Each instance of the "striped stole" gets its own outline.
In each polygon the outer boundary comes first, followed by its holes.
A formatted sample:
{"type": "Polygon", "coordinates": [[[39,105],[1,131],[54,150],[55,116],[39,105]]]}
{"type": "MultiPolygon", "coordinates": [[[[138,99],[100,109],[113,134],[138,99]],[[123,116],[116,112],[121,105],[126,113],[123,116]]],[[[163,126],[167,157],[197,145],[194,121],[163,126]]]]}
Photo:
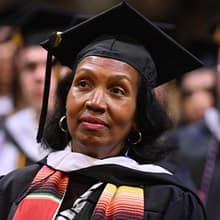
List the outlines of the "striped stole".
{"type": "Polygon", "coordinates": [[[68,178],[65,174],[60,171],[56,171],[44,165],[39,171],[35,177],[28,191],[30,192],[27,195],[20,203],[12,220],[29,220],[27,219],[36,220],[52,220],[61,203],[62,200],[67,187],[68,182],[68,178]]]}
{"type": "MultiPolygon", "coordinates": [[[[65,194],[67,187],[69,178],[63,172],[52,169],[46,166],[43,166],[36,175],[29,189],[27,196],[20,202],[13,218],[13,220],[24,220],[28,219],[35,220],[51,220],[62,215],[57,215],[65,194]]],[[[103,220],[118,220],[116,219],[125,220],[140,220],[144,219],[144,191],[142,187],[124,186],[117,186],[108,182],[101,194],[91,217],[87,216],[84,219],[103,220]]],[[[86,204],[81,205],[81,199],[79,198],[70,209],[62,212],[63,213],[75,213],[83,208],[86,204]]],[[[65,219],[73,220],[77,215],[68,214],[65,219]]],[[[88,195],[88,192],[83,193],[88,195]]]]}
{"type": "Polygon", "coordinates": [[[108,183],[102,193],[94,211],[94,215],[92,219],[99,220],[104,220],[102,219],[109,220],[115,219],[126,220],[143,220],[144,218],[144,195],[143,188],[138,187],[126,186],[122,186],[116,187],[118,186],[108,183]]]}

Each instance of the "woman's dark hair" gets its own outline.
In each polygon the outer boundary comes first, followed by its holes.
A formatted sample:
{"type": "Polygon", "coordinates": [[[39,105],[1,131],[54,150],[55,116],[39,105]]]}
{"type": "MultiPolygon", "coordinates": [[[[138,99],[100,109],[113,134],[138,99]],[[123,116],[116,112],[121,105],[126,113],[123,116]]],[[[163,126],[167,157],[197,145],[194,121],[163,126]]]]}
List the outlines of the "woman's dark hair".
{"type": "Polygon", "coordinates": [[[142,134],[142,141],[136,145],[127,143],[129,146],[128,155],[140,163],[146,163],[155,162],[160,160],[168,154],[172,148],[168,147],[162,138],[162,134],[167,130],[171,128],[172,124],[170,119],[165,111],[157,100],[153,92],[152,93],[152,88],[148,86],[147,80],[141,75],[141,83],[138,94],[137,101],[136,117],[138,124],[139,130],[142,134]]]}
{"type": "MultiPolygon", "coordinates": [[[[165,144],[163,144],[159,138],[163,132],[167,130],[171,126],[171,122],[165,112],[162,108],[152,92],[152,89],[147,86],[146,78],[142,77],[138,94],[137,101],[136,119],[137,119],[139,131],[142,133],[142,139],[140,143],[136,144],[132,144],[131,141],[126,141],[126,146],[128,150],[128,155],[140,163],[146,163],[155,162],[161,159],[165,156],[168,151],[168,149],[165,144]]],[[[74,71],[70,73],[59,82],[57,90],[57,100],[54,113],[50,118],[44,131],[43,138],[43,143],[46,147],[51,148],[56,151],[57,150],[63,150],[67,145],[71,139],[69,134],[62,131],[59,127],[59,121],[61,117],[65,115],[66,111],[65,106],[68,92],[71,86],[74,75],[74,71]]],[[[128,140],[137,140],[137,136],[137,132],[131,131],[128,137],[128,140]]]]}
{"type": "MultiPolygon", "coordinates": [[[[43,142],[44,147],[53,149],[54,150],[62,150],[66,147],[69,142],[71,138],[68,132],[64,132],[60,130],[59,124],[60,118],[66,114],[66,110],[65,105],[66,107],[66,101],[69,90],[71,86],[74,75],[73,72],[68,72],[66,76],[62,79],[59,81],[56,92],[56,101],[54,111],[49,117],[45,127],[42,139],[42,144],[43,142]]],[[[63,125],[66,126],[67,128],[67,125],[63,125]]]]}

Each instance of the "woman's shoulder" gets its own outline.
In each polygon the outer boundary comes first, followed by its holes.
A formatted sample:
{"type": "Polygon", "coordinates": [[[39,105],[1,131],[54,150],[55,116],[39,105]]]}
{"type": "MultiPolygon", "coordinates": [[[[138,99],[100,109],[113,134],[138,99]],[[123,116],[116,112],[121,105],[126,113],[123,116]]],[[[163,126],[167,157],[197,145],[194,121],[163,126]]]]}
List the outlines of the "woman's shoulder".
{"type": "Polygon", "coordinates": [[[28,188],[38,170],[40,169],[41,165],[39,164],[34,164],[29,166],[15,170],[11,172],[6,175],[0,177],[0,211],[1,209],[0,215],[0,219],[7,219],[8,214],[11,212],[12,207],[14,207],[13,204],[16,204],[17,200],[21,199],[24,193],[28,188]]]}
{"type": "Polygon", "coordinates": [[[20,185],[21,187],[31,182],[33,178],[39,169],[40,169],[41,165],[36,163],[32,165],[17,169],[5,175],[0,177],[0,191],[3,191],[9,187],[13,187],[19,188],[20,185]]]}
{"type": "Polygon", "coordinates": [[[174,175],[172,173],[160,172],[164,170],[162,169],[154,170],[154,172],[144,171],[133,169],[130,167],[121,166],[117,164],[104,164],[106,165],[97,166],[79,170],[78,172],[83,175],[92,177],[99,180],[99,181],[112,183],[116,185],[126,185],[143,188],[144,192],[145,209],[145,215],[157,219],[180,219],[201,220],[205,219],[205,211],[203,206],[197,195],[174,175]]]}
{"type": "Polygon", "coordinates": [[[146,212],[150,215],[162,215],[164,219],[179,219],[202,220],[206,219],[206,213],[203,205],[197,196],[191,191],[184,188],[179,185],[172,184],[166,183],[168,184],[161,184],[145,185],[144,191],[145,207],[146,212]]]}

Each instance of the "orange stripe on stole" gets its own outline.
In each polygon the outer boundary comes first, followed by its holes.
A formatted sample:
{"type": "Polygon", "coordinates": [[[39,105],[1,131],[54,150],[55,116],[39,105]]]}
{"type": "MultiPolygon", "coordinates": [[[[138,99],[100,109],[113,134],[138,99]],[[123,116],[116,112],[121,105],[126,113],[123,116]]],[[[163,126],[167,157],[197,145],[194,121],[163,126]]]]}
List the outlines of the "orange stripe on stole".
{"type": "Polygon", "coordinates": [[[121,186],[117,187],[116,185],[111,184],[107,184],[100,197],[97,204],[94,212],[93,219],[104,219],[109,220],[114,219],[129,220],[140,220],[144,219],[144,192],[143,188],[138,187],[126,186],[121,186]]]}

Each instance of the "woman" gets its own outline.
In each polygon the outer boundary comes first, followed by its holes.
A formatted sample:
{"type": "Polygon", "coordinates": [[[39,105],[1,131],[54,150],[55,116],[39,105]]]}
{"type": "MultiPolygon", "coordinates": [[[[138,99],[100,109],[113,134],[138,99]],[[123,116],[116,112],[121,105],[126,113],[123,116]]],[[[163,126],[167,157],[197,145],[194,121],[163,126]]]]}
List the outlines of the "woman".
{"type": "MultiPolygon", "coordinates": [[[[175,51],[177,60],[181,57],[184,68],[179,64],[177,73],[187,69],[195,68],[200,65],[198,61],[175,43],[126,4],[122,3],[107,11],[71,29],[54,40],[56,44],[51,47],[51,42],[46,43],[44,47],[49,46],[48,61],[52,52],[62,63],[72,67],[73,73],[66,78],[59,87],[57,104],[54,115],[47,126],[42,139],[40,132],[38,137],[46,146],[55,149],[47,158],[39,163],[14,172],[2,178],[0,182],[0,219],[7,219],[104,219],[205,219],[204,209],[195,194],[176,181],[174,176],[167,169],[149,163],[158,161],[164,152],[160,150],[155,141],[165,128],[166,119],[150,90],[157,84],[168,80],[173,77],[160,75],[170,71],[167,57],[161,62],[155,58],[159,53],[154,53],[154,59],[146,49],[146,42],[141,44],[137,42],[142,31],[144,36],[155,34],[154,38],[159,37],[165,47],[171,45],[170,49],[175,51]],[[122,21],[130,23],[133,28],[139,25],[138,34],[135,30],[129,31],[122,21]],[[112,29],[107,23],[121,17],[112,29]],[[77,39],[79,44],[73,46],[71,39],[77,39]],[[168,66],[167,70],[161,71],[160,66],[168,66]],[[102,35],[110,33],[105,31],[107,26],[111,31],[110,35],[102,35]],[[156,76],[156,68],[157,64],[158,80],[155,84],[156,76]],[[185,66],[184,59],[187,59],[188,66],[185,66]],[[59,46],[56,40],[61,40],[59,46]]],[[[161,43],[152,45],[155,50],[161,43]]]]}

